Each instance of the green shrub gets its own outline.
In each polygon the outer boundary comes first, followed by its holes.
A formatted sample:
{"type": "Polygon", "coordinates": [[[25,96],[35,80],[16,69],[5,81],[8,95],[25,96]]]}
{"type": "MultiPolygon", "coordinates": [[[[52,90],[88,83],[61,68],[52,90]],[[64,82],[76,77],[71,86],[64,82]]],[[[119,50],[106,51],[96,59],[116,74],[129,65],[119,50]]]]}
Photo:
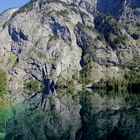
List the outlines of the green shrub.
{"type": "Polygon", "coordinates": [[[127,90],[127,86],[128,84],[127,80],[123,77],[108,77],[105,82],[106,82],[106,86],[107,90],[112,90],[116,92],[125,91],[127,90]]]}
{"type": "Polygon", "coordinates": [[[105,39],[103,35],[102,34],[98,34],[97,39],[101,41],[105,41],[105,39]]]}
{"type": "Polygon", "coordinates": [[[67,17],[67,16],[69,13],[69,11],[65,9],[66,10],[63,10],[56,12],[57,16],[67,17]]]}
{"type": "Polygon", "coordinates": [[[129,30],[130,34],[140,34],[140,31],[139,27],[130,27],[129,30]]]}
{"type": "Polygon", "coordinates": [[[82,69],[80,72],[80,76],[79,79],[80,85],[81,83],[83,87],[90,83],[91,82],[93,78],[93,73],[92,75],[93,71],[92,57],[93,56],[89,56],[89,58],[87,58],[87,63],[82,69]]]}
{"type": "Polygon", "coordinates": [[[126,36],[125,35],[121,35],[117,37],[114,39],[114,45],[117,44],[124,43],[126,39],[126,36]]]}
{"type": "Polygon", "coordinates": [[[56,85],[56,89],[66,89],[68,91],[73,91],[75,87],[75,83],[76,79],[74,77],[75,73],[73,76],[66,79],[65,79],[60,76],[57,81],[56,85]]]}
{"type": "Polygon", "coordinates": [[[139,72],[135,71],[132,71],[130,72],[126,74],[125,73],[125,78],[128,82],[128,88],[127,86],[128,91],[140,94],[140,70],[139,72]]]}
{"type": "Polygon", "coordinates": [[[24,82],[24,90],[27,91],[35,92],[39,91],[43,88],[43,84],[40,82],[36,80],[30,79],[25,81],[24,82]]]}
{"type": "Polygon", "coordinates": [[[136,71],[140,70],[140,56],[136,56],[129,62],[127,62],[125,66],[129,68],[131,71],[136,71]]]}
{"type": "Polygon", "coordinates": [[[136,93],[140,94],[140,72],[134,71],[129,71],[131,72],[127,72],[124,76],[120,77],[107,77],[103,79],[96,85],[98,88],[102,88],[108,91],[120,92],[125,91],[130,93],[134,92],[132,93],[136,93]]]}
{"type": "Polygon", "coordinates": [[[0,70],[0,98],[3,98],[8,92],[7,78],[7,73],[1,69],[0,70]]]}
{"type": "Polygon", "coordinates": [[[118,36],[112,40],[110,38],[109,41],[110,46],[114,49],[116,49],[116,45],[121,44],[125,44],[125,42],[127,38],[125,35],[120,35],[118,36]]]}
{"type": "Polygon", "coordinates": [[[94,31],[95,30],[93,26],[89,25],[85,27],[91,31],[94,31]]]}
{"type": "Polygon", "coordinates": [[[79,12],[77,8],[73,7],[70,7],[70,10],[73,11],[77,14],[79,13],[77,12],[79,12]]]}
{"type": "Polygon", "coordinates": [[[81,30],[83,30],[84,26],[82,23],[78,22],[78,24],[76,26],[81,30]]]}

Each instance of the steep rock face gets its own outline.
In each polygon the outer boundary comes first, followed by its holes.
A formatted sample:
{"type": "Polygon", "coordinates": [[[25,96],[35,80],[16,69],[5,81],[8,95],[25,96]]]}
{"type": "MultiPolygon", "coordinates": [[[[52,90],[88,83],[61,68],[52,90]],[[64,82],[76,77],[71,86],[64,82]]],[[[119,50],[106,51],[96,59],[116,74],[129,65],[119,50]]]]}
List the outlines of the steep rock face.
{"type": "Polygon", "coordinates": [[[123,25],[130,35],[132,34],[132,37],[136,40],[140,39],[139,38],[139,33],[140,35],[138,28],[139,30],[140,12],[140,2],[136,0],[117,0],[119,1],[112,0],[108,1],[104,0],[98,0],[97,7],[98,11],[104,14],[107,14],[112,16],[118,19],[123,25]]]}
{"type": "Polygon", "coordinates": [[[99,11],[100,12],[107,14],[109,14],[113,16],[118,18],[124,15],[126,16],[128,13],[126,12],[129,12],[125,9],[130,9],[128,10],[132,13],[128,15],[133,16],[138,16],[138,13],[137,15],[135,14],[138,9],[139,7],[140,9],[140,2],[136,0],[117,0],[119,1],[112,0],[108,1],[110,0],[104,1],[106,0],[98,0],[97,7],[97,8],[99,11]]]}
{"type": "MultiPolygon", "coordinates": [[[[10,15],[8,19],[6,13],[1,14],[1,18],[5,17],[5,20],[3,20],[2,29],[0,33],[1,43],[0,41],[1,49],[0,54],[3,67],[7,68],[9,72],[10,86],[14,90],[24,87],[24,81],[30,78],[42,82],[44,78],[52,79],[56,83],[58,79],[67,79],[71,78],[73,74],[78,73],[85,64],[91,59],[96,72],[101,74],[103,78],[107,71],[112,75],[118,75],[121,70],[121,66],[132,60],[135,56],[139,55],[139,49],[136,43],[131,36],[127,32],[125,28],[112,17],[106,15],[102,15],[101,13],[110,14],[113,8],[112,3],[119,12],[123,8],[127,5],[132,8],[135,8],[135,2],[117,1],[114,5],[112,1],[105,2],[101,0],[92,2],[93,1],[79,0],[74,1],[70,0],[59,1],[33,0],[21,8],[12,10],[9,11],[10,15]],[[105,70],[106,65],[111,67],[105,70]],[[106,8],[107,4],[108,2],[108,8],[106,8]]],[[[115,14],[122,15],[114,10],[115,14]]]]}
{"type": "Polygon", "coordinates": [[[122,14],[125,2],[125,0],[116,0],[118,1],[112,0],[106,0],[108,1],[104,0],[98,0],[97,7],[97,8],[99,11],[100,12],[107,14],[109,14],[113,16],[118,17],[122,14]]]}
{"type": "MultiPolygon", "coordinates": [[[[66,8],[60,3],[58,6],[56,2],[52,5],[51,3],[46,5],[46,6],[42,4],[42,9],[38,9],[35,8],[27,13],[20,10],[13,14],[13,17],[9,20],[0,34],[1,42],[1,58],[4,64],[10,67],[8,69],[12,78],[14,79],[13,83],[18,82],[23,82],[23,80],[29,77],[42,81],[44,76],[43,73],[45,66],[46,76],[51,78],[52,80],[57,81],[57,78],[61,76],[66,79],[71,77],[72,73],[81,70],[79,62],[81,58],[81,50],[77,45],[75,41],[74,33],[72,32],[73,28],[73,21],[71,18],[69,21],[65,22],[66,19],[62,17],[64,15],[58,15],[60,11],[66,8]],[[15,74],[11,74],[15,71],[15,74]],[[51,10],[46,10],[49,8],[51,10]]],[[[76,15],[73,11],[73,16],[77,16],[76,15]]],[[[69,10],[67,14],[68,16],[70,11],[69,10]]],[[[79,15],[79,20],[81,20],[80,17],[79,15]]],[[[25,9],[28,7],[28,5],[25,9]]]]}
{"type": "Polygon", "coordinates": [[[1,14],[0,15],[0,26],[4,26],[2,25],[9,20],[13,13],[17,11],[19,9],[17,8],[11,8],[13,9],[9,9],[5,11],[1,14]]]}
{"type": "Polygon", "coordinates": [[[96,16],[94,21],[95,25],[95,27],[99,32],[103,34],[105,38],[108,43],[108,44],[116,53],[116,55],[119,60],[119,64],[121,65],[126,62],[131,60],[136,56],[140,54],[139,49],[136,43],[135,44],[129,34],[127,34],[126,30],[121,27],[121,24],[117,24],[115,20],[110,17],[105,17],[107,16],[98,15],[100,16],[96,16]]]}

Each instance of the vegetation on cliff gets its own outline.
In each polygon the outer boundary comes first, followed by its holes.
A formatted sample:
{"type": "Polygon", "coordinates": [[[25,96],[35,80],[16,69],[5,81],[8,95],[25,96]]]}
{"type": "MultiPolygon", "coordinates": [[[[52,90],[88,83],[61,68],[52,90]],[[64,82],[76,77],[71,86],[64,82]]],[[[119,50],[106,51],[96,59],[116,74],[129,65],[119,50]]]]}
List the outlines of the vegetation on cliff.
{"type": "Polygon", "coordinates": [[[0,99],[3,99],[8,92],[8,87],[7,78],[7,74],[4,70],[0,69],[0,99]]]}

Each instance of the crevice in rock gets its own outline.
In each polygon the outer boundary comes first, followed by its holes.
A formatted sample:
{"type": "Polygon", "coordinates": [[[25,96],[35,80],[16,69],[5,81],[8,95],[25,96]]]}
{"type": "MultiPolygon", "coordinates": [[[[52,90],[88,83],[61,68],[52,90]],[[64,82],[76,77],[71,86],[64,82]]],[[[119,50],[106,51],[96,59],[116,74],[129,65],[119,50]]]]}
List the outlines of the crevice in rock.
{"type": "Polygon", "coordinates": [[[11,26],[10,24],[8,27],[8,32],[11,37],[11,39],[15,42],[22,41],[20,40],[28,41],[28,36],[24,34],[24,33],[21,29],[17,30],[16,28],[11,26]]]}

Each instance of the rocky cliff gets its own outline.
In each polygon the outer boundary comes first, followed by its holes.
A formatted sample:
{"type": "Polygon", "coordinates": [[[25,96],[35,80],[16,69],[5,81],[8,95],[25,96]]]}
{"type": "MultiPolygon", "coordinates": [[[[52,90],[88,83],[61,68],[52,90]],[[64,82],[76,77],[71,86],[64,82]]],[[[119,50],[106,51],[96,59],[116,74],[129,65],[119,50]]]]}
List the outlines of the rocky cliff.
{"type": "MultiPolygon", "coordinates": [[[[134,18],[135,22],[139,22],[139,14],[134,15],[139,9],[139,3],[136,1],[118,1],[114,2],[113,0],[107,2],[103,0],[95,1],[79,1],[81,0],[73,1],[72,0],[66,1],[67,0],[60,1],[34,0],[19,9],[11,9],[2,13],[0,17],[1,25],[1,30],[0,34],[1,42],[1,61],[2,65],[8,67],[9,78],[12,79],[10,83],[16,85],[15,88],[21,87],[25,80],[31,78],[42,81],[45,76],[53,81],[57,82],[58,78],[62,78],[66,79],[71,77],[74,73],[78,73],[79,71],[90,57],[96,72],[104,76],[106,65],[110,66],[107,70],[111,75],[113,71],[116,76],[121,70],[121,66],[123,66],[135,57],[139,55],[139,38],[133,39],[134,36],[138,36],[139,28],[132,25],[134,29],[131,29],[132,32],[137,31],[137,34],[135,33],[130,34],[129,32],[123,24],[121,19],[126,15],[130,15],[134,18]],[[133,9],[134,13],[130,14],[126,9],[133,9]],[[116,10],[113,10],[115,6],[116,10]]],[[[122,20],[126,22],[131,18],[124,17],[128,20],[122,20]]],[[[128,27],[128,24],[124,24],[128,27]]]]}
{"type": "Polygon", "coordinates": [[[14,112],[15,118],[8,122],[7,134],[6,139],[40,140],[59,139],[83,140],[90,139],[111,139],[111,136],[117,137],[113,140],[122,139],[132,139],[135,133],[136,139],[139,140],[139,132],[134,133],[133,135],[129,136],[130,129],[128,127],[132,126],[134,131],[139,128],[138,122],[139,112],[138,105],[135,110],[132,109],[133,105],[127,106],[125,101],[111,100],[107,103],[106,99],[96,98],[106,106],[102,108],[102,104],[98,106],[94,104],[96,97],[90,97],[94,99],[90,104],[90,110],[88,102],[85,103],[81,101],[83,97],[79,97],[77,92],[73,95],[57,94],[53,88],[61,86],[65,89],[67,87],[76,87],[82,84],[96,83],[107,76],[112,77],[117,77],[124,76],[126,72],[135,70],[139,72],[140,52],[140,2],[137,0],[54,0],[32,0],[28,3],[19,9],[10,9],[4,12],[0,16],[0,67],[7,73],[8,87],[9,94],[5,96],[15,104],[20,103],[17,113],[14,112]],[[128,126],[124,117],[128,118],[128,126]],[[114,108],[112,103],[116,103],[114,108]],[[29,116],[29,120],[24,119],[29,116]],[[120,108],[119,104],[123,104],[120,108]],[[111,118],[111,122],[107,121],[111,118]],[[105,129],[108,125],[109,129],[105,129]],[[41,128],[40,132],[37,128],[41,128]]]}

